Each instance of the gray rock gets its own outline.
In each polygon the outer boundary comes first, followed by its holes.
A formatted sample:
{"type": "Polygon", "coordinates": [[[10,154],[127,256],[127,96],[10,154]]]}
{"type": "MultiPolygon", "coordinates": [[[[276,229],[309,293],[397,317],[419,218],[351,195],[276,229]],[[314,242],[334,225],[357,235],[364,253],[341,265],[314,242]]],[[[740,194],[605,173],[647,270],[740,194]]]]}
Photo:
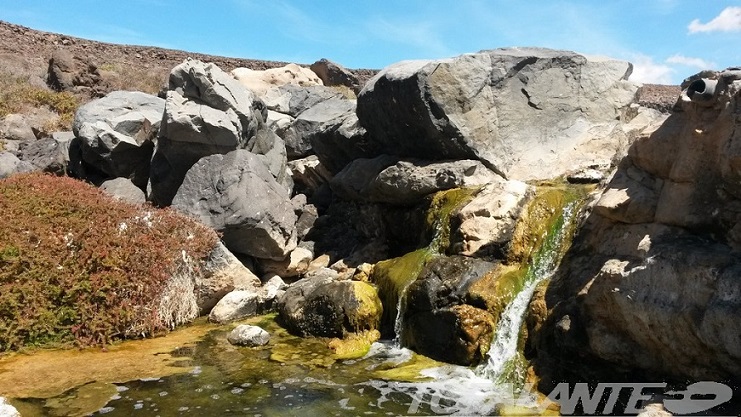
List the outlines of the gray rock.
{"type": "Polygon", "coordinates": [[[0,153],[0,179],[5,178],[17,173],[31,172],[36,170],[34,166],[28,162],[22,161],[12,153],[5,151],[0,153]]]}
{"type": "Polygon", "coordinates": [[[246,325],[239,325],[227,335],[227,339],[231,344],[235,345],[252,347],[263,346],[269,342],[270,338],[270,334],[266,331],[258,326],[246,325]]]}
{"type": "Polygon", "coordinates": [[[59,175],[65,175],[68,173],[70,164],[70,156],[69,151],[71,138],[58,135],[55,137],[45,138],[29,142],[25,142],[20,145],[18,155],[21,160],[31,163],[38,170],[59,175]]]}
{"type": "Polygon", "coordinates": [[[562,263],[544,294],[532,302],[545,317],[530,319],[531,343],[543,365],[557,361],[560,369],[607,370],[610,363],[621,369],[657,375],[670,375],[677,379],[712,380],[732,379],[741,374],[741,346],[739,342],[741,305],[741,257],[741,138],[738,134],[741,128],[741,74],[736,71],[714,72],[708,71],[689,79],[709,78],[718,82],[715,95],[700,103],[693,102],[684,90],[680,111],[673,113],[661,125],[645,131],[635,141],[591,213],[584,221],[562,263]]]}
{"type": "Polygon", "coordinates": [[[256,293],[260,285],[259,279],[253,274],[231,253],[219,241],[205,259],[193,259],[186,253],[179,259],[174,272],[167,282],[161,295],[158,311],[159,317],[168,327],[173,328],[181,324],[189,322],[200,316],[208,314],[220,299],[226,294],[236,289],[256,293]]]}
{"type": "Polygon", "coordinates": [[[353,74],[342,66],[338,64],[323,58],[317,61],[310,66],[310,69],[316,73],[322,81],[325,86],[345,86],[351,89],[356,93],[360,91],[360,84],[358,78],[353,74]]]}
{"type": "Polygon", "coordinates": [[[385,155],[372,159],[357,159],[349,164],[330,181],[334,194],[346,200],[355,200],[402,205],[413,205],[421,201],[424,196],[443,190],[454,188],[479,186],[501,180],[499,176],[484,166],[480,161],[464,160],[444,162],[410,161],[399,161],[397,157],[385,155]]]}
{"type": "Polygon", "coordinates": [[[143,191],[135,185],[129,179],[120,177],[110,180],[104,182],[100,187],[101,190],[116,198],[133,204],[144,204],[146,201],[146,197],[143,191]]]}
{"type": "Polygon", "coordinates": [[[244,290],[252,292],[257,292],[261,284],[259,278],[232,253],[220,242],[211,252],[202,268],[203,274],[196,277],[194,290],[201,315],[208,314],[221,298],[233,290],[244,290]]]}
{"type": "Polygon", "coordinates": [[[534,48],[509,48],[481,52],[438,61],[408,61],[395,64],[385,69],[368,82],[358,97],[357,114],[371,141],[385,152],[431,160],[479,159],[492,169],[512,179],[550,179],[580,167],[610,162],[625,149],[627,140],[620,126],[621,113],[634,99],[637,86],[626,80],[632,70],[631,63],[588,57],[569,52],[534,48]]]}
{"type": "Polygon", "coordinates": [[[327,184],[332,177],[332,175],[321,163],[316,155],[312,155],[305,158],[289,161],[288,165],[291,171],[295,187],[295,191],[308,195],[312,195],[322,184],[327,184]]]}
{"type": "Polygon", "coordinates": [[[197,162],[188,172],[172,203],[173,207],[198,219],[203,223],[222,233],[224,244],[232,251],[260,258],[282,260],[296,245],[296,234],[295,229],[296,219],[288,191],[277,182],[268,170],[262,158],[245,150],[237,150],[224,155],[219,154],[206,157],[197,162]]]}
{"type": "Polygon", "coordinates": [[[260,296],[256,291],[244,290],[236,290],[230,292],[223,297],[211,310],[209,314],[209,321],[217,323],[224,323],[249,317],[256,315],[260,312],[260,296]]]}
{"type": "Polygon", "coordinates": [[[73,125],[73,132],[80,141],[81,158],[83,162],[111,178],[122,177],[129,178],[139,187],[143,189],[146,185],[149,175],[149,164],[154,146],[153,140],[156,136],[162,119],[165,103],[161,98],[140,92],[122,91],[114,91],[102,98],[89,102],[78,109],[73,125]]]}
{"type": "Polygon", "coordinates": [[[264,126],[268,111],[262,102],[249,90],[213,64],[205,64],[196,60],[189,59],[171,71],[163,120],[153,157],[148,188],[150,199],[159,205],[169,205],[181,184],[186,173],[203,156],[227,153],[237,149],[252,148],[254,152],[266,155],[266,162],[275,176],[286,186],[290,186],[286,175],[283,144],[267,132],[250,142],[264,126]]]}
{"type": "Polygon", "coordinates": [[[318,104],[303,112],[293,124],[294,128],[303,132],[302,137],[308,139],[314,152],[325,167],[332,173],[338,172],[350,162],[356,159],[372,157],[378,155],[377,146],[368,140],[365,129],[360,125],[356,112],[356,105],[355,101],[343,99],[331,99],[318,104]]]}
{"type": "Polygon", "coordinates": [[[259,264],[263,272],[277,275],[283,278],[288,278],[297,277],[307,272],[309,265],[313,259],[313,252],[305,248],[299,247],[295,247],[286,258],[280,261],[268,260],[269,259],[260,260],[259,264]]]}
{"type": "Polygon", "coordinates": [[[20,114],[7,114],[0,122],[0,138],[7,140],[26,141],[32,141],[37,139],[30,124],[24,115],[20,114]]]}
{"type": "Polygon", "coordinates": [[[295,118],[308,109],[322,102],[332,99],[340,99],[344,97],[332,88],[321,86],[301,86],[288,84],[278,87],[270,88],[262,98],[268,110],[275,111],[289,116],[295,118]]]}

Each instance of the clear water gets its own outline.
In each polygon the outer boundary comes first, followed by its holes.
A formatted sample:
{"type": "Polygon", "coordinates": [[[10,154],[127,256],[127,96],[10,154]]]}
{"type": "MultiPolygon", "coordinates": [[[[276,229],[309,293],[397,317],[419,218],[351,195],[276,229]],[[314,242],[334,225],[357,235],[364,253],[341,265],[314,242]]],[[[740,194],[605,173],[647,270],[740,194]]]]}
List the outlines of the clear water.
{"type": "Polygon", "coordinates": [[[554,231],[547,236],[540,249],[534,257],[525,277],[523,288],[508,305],[503,312],[497,325],[489,352],[487,362],[478,368],[476,373],[489,380],[498,382],[524,379],[524,369],[517,370],[515,362],[518,357],[518,344],[520,332],[527,308],[538,284],[551,277],[555,272],[558,266],[562,252],[563,245],[567,243],[569,229],[578,211],[578,202],[571,202],[563,209],[563,213],[557,223],[554,231]],[[519,375],[512,375],[513,370],[520,373],[519,375]]]}
{"type": "Polygon", "coordinates": [[[536,397],[515,398],[511,387],[499,384],[477,375],[469,368],[441,364],[415,354],[407,349],[395,347],[392,342],[376,343],[362,359],[335,361],[320,342],[283,336],[270,347],[253,349],[233,347],[225,343],[225,331],[215,331],[192,349],[183,349],[178,353],[183,359],[179,364],[188,370],[178,375],[116,383],[109,400],[95,408],[92,414],[76,412],[75,402],[84,402],[83,386],[52,399],[26,399],[24,417],[89,415],[100,416],[295,416],[308,417],[313,416],[498,415],[500,408],[517,403],[535,406],[536,397]]]}

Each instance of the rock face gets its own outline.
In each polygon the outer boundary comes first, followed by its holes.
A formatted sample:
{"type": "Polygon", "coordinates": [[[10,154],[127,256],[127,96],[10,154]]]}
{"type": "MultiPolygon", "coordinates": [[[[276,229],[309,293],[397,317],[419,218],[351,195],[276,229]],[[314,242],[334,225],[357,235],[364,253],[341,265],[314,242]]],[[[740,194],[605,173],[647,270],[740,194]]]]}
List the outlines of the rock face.
{"type": "Polygon", "coordinates": [[[490,346],[497,318],[485,310],[468,304],[468,288],[495,267],[493,263],[462,257],[440,257],[427,264],[418,277],[409,287],[406,293],[406,301],[401,338],[404,345],[432,358],[463,365],[477,364],[485,358],[490,346]]]}
{"type": "Polygon", "coordinates": [[[461,187],[474,187],[500,180],[499,176],[484,166],[480,161],[465,160],[442,162],[414,161],[401,161],[395,156],[383,155],[372,159],[357,159],[348,165],[331,180],[330,184],[336,196],[348,200],[354,200],[401,205],[412,205],[419,202],[425,196],[443,190],[461,187]]]}
{"type": "Polygon", "coordinates": [[[454,213],[454,222],[456,226],[451,237],[451,251],[462,255],[488,258],[493,257],[503,258],[507,250],[506,246],[512,239],[516,222],[520,216],[525,205],[533,195],[533,189],[525,183],[518,181],[497,179],[488,184],[469,202],[454,213]]]}
{"type": "Polygon", "coordinates": [[[57,132],[53,137],[45,138],[29,142],[25,142],[20,145],[18,155],[20,159],[30,163],[37,169],[46,172],[58,175],[63,175],[67,174],[70,163],[70,144],[74,137],[71,132],[57,132]]]}
{"type": "Polygon", "coordinates": [[[311,65],[310,68],[322,81],[325,86],[344,86],[350,88],[356,93],[360,91],[361,86],[357,77],[342,66],[336,63],[323,58],[311,65]]]}
{"type": "Polygon", "coordinates": [[[165,105],[164,100],[144,93],[123,91],[115,91],[102,98],[92,101],[79,108],[75,116],[73,131],[79,142],[82,162],[111,178],[121,177],[130,178],[139,188],[145,188],[149,175],[149,164],[154,146],[153,140],[157,135],[165,105]]]}
{"type": "Polygon", "coordinates": [[[619,128],[622,112],[634,99],[637,86],[626,81],[632,70],[631,63],[587,57],[571,52],[532,48],[512,48],[487,51],[436,61],[406,61],[386,68],[368,82],[358,97],[357,114],[371,141],[380,146],[384,152],[432,160],[459,159],[479,159],[492,169],[511,179],[551,179],[573,169],[600,161],[608,163],[627,145],[624,132],[619,128]]]}
{"type": "Polygon", "coordinates": [[[550,316],[531,325],[532,341],[539,351],[538,357],[546,367],[551,360],[561,360],[561,368],[588,358],[609,362],[623,368],[637,368],[653,375],[662,374],[682,378],[734,378],[741,374],[741,329],[738,318],[741,313],[741,282],[737,279],[741,270],[741,182],[741,120],[738,116],[741,106],[741,71],[710,73],[711,81],[692,77],[686,84],[680,111],[673,114],[655,131],[637,140],[584,225],[543,299],[534,301],[532,305],[545,302],[550,316]],[[717,80],[717,87],[705,97],[690,99],[696,89],[717,80]]]}
{"type": "MultiPolygon", "coordinates": [[[[264,104],[252,93],[215,65],[189,59],[171,71],[162,124],[153,157],[149,184],[151,200],[160,205],[169,205],[188,170],[197,161],[204,156],[227,153],[234,150],[248,148],[248,142],[256,136],[267,115],[264,104]]],[[[263,149],[263,154],[270,150],[263,149]]]]}
{"type": "Polygon", "coordinates": [[[382,313],[382,306],[375,289],[367,283],[355,281],[338,281],[329,276],[320,274],[304,278],[291,285],[282,297],[278,301],[277,308],[281,319],[290,331],[303,336],[342,337],[346,334],[378,329],[382,313]]]}
{"type": "Polygon", "coordinates": [[[230,250],[259,258],[282,260],[296,245],[296,216],[292,207],[288,191],[275,180],[264,162],[264,156],[254,154],[246,150],[237,150],[224,155],[218,154],[202,158],[189,170],[172,202],[172,206],[182,212],[196,217],[203,223],[222,233],[222,238],[225,244],[230,250]]]}

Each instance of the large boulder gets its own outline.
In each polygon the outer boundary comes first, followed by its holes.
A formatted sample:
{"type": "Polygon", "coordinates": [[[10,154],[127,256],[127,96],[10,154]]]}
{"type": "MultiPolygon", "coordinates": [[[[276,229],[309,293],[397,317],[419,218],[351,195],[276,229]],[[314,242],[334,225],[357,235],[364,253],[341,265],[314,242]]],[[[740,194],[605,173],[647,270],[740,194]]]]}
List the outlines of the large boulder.
{"type": "Polygon", "coordinates": [[[620,126],[624,110],[633,100],[638,86],[627,81],[633,66],[626,62],[580,55],[572,52],[533,48],[507,48],[487,51],[436,61],[405,61],[386,68],[367,83],[358,97],[357,114],[371,141],[381,147],[384,152],[432,160],[478,159],[507,178],[520,180],[553,178],[579,167],[610,163],[627,145],[627,138],[620,126]]]}
{"type": "Polygon", "coordinates": [[[346,200],[354,200],[401,205],[413,205],[421,201],[423,197],[436,192],[453,188],[480,186],[497,181],[501,178],[478,161],[472,160],[465,160],[441,162],[432,162],[415,160],[409,161],[400,161],[396,156],[382,155],[372,159],[358,159],[352,162],[331,179],[330,184],[335,195],[346,200]]]}
{"type": "Polygon", "coordinates": [[[306,133],[302,136],[308,139],[314,152],[325,167],[332,173],[337,173],[349,163],[357,158],[368,158],[376,156],[380,153],[375,145],[368,140],[366,129],[360,125],[356,111],[356,101],[336,98],[320,103],[303,112],[295,122],[293,126],[301,126],[301,130],[306,133]]]}
{"type": "Polygon", "coordinates": [[[370,284],[357,281],[339,281],[330,276],[322,274],[316,274],[300,280],[291,285],[279,300],[277,307],[280,318],[289,330],[301,336],[342,337],[348,334],[378,329],[382,313],[382,306],[375,289],[370,284]]]}
{"type": "MultiPolygon", "coordinates": [[[[262,126],[267,114],[264,104],[251,92],[214,64],[207,64],[189,58],[171,71],[161,127],[152,161],[149,185],[151,200],[160,205],[169,205],[188,170],[197,161],[204,156],[227,153],[234,150],[247,148],[262,126]]],[[[276,152],[281,152],[282,142],[265,133],[259,153],[264,154],[276,148],[276,152]]]]}
{"type": "Polygon", "coordinates": [[[470,365],[479,363],[485,358],[490,346],[498,317],[494,316],[486,310],[470,304],[469,288],[495,267],[493,263],[465,257],[448,257],[440,256],[427,263],[416,280],[410,284],[407,290],[401,330],[401,340],[404,345],[435,359],[463,365],[470,365]]]}
{"type": "Polygon", "coordinates": [[[741,331],[738,318],[741,314],[741,255],[741,133],[741,70],[704,74],[705,78],[693,77],[685,83],[680,112],[674,113],[654,132],[637,140],[583,226],[545,294],[532,304],[547,312],[547,317],[530,321],[531,339],[544,369],[608,369],[603,363],[613,364],[619,369],[641,370],[653,376],[662,374],[680,378],[721,380],[741,376],[741,331]],[[601,360],[602,368],[590,366],[601,360]]]}
{"type": "Polygon", "coordinates": [[[154,141],[162,119],[165,103],[163,99],[142,92],[114,91],[102,98],[89,102],[78,109],[73,124],[73,132],[78,139],[82,162],[110,178],[123,177],[131,179],[138,187],[145,188],[149,175],[149,164],[154,146],[154,141]]]}
{"type": "Polygon", "coordinates": [[[268,123],[285,142],[289,159],[304,158],[313,152],[310,137],[316,130],[325,128],[321,123],[320,119],[310,113],[305,117],[301,117],[302,113],[323,102],[330,100],[342,100],[343,96],[329,87],[317,86],[302,87],[295,85],[286,85],[276,88],[272,88],[266,92],[263,99],[269,111],[268,116],[268,123]]]}
{"type": "Polygon", "coordinates": [[[218,154],[200,159],[187,173],[180,188],[172,201],[172,206],[182,212],[195,217],[205,224],[223,234],[222,238],[226,246],[232,251],[260,258],[282,260],[296,245],[296,219],[288,191],[275,180],[266,165],[264,156],[254,154],[246,150],[237,150],[224,155],[218,154]]]}
{"type": "Polygon", "coordinates": [[[310,69],[317,74],[325,86],[345,86],[357,93],[359,92],[361,87],[360,82],[356,76],[341,65],[323,58],[311,64],[310,69]]]}

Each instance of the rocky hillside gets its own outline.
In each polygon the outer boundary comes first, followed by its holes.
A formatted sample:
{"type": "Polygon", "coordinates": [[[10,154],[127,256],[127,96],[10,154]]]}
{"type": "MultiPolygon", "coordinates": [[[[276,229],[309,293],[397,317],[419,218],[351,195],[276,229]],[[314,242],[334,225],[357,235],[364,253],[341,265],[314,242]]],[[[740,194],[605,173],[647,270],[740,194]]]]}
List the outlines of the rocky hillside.
{"type": "MultiPolygon", "coordinates": [[[[188,57],[207,62],[212,62],[227,71],[240,67],[261,70],[286,66],[286,62],[260,60],[224,57],[155,47],[113,44],[88,40],[65,35],[40,31],[22,26],[0,21],[0,71],[30,77],[32,83],[43,82],[46,78],[48,62],[55,50],[64,49],[78,59],[88,61],[104,71],[119,72],[122,77],[127,78],[125,82],[137,82],[131,77],[125,77],[127,70],[133,74],[142,73],[161,81],[157,89],[165,85],[170,70],[188,57]]],[[[360,69],[351,71],[363,82],[375,74],[377,70],[360,69]]],[[[298,63],[308,67],[310,63],[298,63]]]]}

